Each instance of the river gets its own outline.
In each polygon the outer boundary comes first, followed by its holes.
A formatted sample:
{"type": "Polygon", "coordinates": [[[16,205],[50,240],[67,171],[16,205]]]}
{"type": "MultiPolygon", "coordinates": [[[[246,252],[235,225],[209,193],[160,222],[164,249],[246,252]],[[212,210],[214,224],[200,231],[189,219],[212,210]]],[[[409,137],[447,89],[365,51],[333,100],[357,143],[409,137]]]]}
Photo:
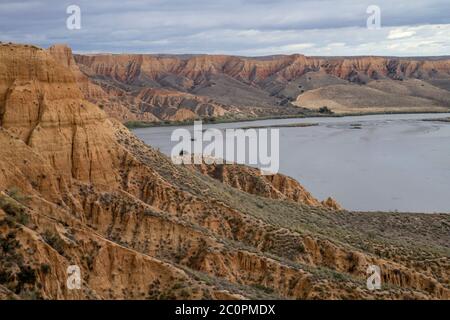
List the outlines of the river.
{"type": "MultiPolygon", "coordinates": [[[[376,115],[333,118],[280,119],[227,123],[208,125],[203,127],[230,128],[237,128],[253,126],[269,126],[298,123],[317,123],[317,126],[303,127],[280,127],[280,172],[296,179],[316,197],[322,200],[330,195],[348,210],[363,211],[438,212],[450,212],[450,123],[421,120],[426,119],[449,117],[450,114],[398,114],[396,115],[376,115]]],[[[171,149],[176,143],[169,140],[174,127],[165,126],[134,129],[134,133],[146,143],[170,155],[171,149]]],[[[186,126],[188,130],[193,126],[186,126]]]]}

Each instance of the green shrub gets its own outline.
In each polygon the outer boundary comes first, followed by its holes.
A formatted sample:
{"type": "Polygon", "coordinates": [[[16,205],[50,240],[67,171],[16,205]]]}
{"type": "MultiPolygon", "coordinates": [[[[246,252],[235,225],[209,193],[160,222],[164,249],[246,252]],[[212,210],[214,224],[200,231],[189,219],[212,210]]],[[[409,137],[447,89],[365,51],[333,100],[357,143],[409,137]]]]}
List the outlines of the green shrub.
{"type": "Polygon", "coordinates": [[[36,281],[36,273],[34,269],[33,269],[29,266],[23,266],[17,276],[18,276],[19,283],[23,285],[24,284],[34,284],[36,281]]]}
{"type": "Polygon", "coordinates": [[[0,284],[5,284],[11,281],[12,277],[12,275],[10,271],[6,270],[0,270],[0,284]]]}
{"type": "Polygon", "coordinates": [[[268,294],[270,294],[274,292],[274,289],[266,287],[266,286],[259,284],[253,284],[252,287],[256,289],[264,292],[268,294]]]}
{"type": "Polygon", "coordinates": [[[184,289],[180,292],[180,296],[185,299],[189,298],[190,294],[189,291],[188,291],[185,289],[184,289]]]}
{"type": "Polygon", "coordinates": [[[51,266],[48,264],[41,264],[40,268],[43,274],[47,275],[48,274],[51,272],[51,266]]]}
{"type": "Polygon", "coordinates": [[[5,237],[1,237],[0,235],[0,248],[2,249],[3,253],[13,253],[20,245],[19,241],[16,240],[15,235],[14,233],[10,233],[5,237]]]}
{"type": "Polygon", "coordinates": [[[15,188],[11,188],[6,192],[8,196],[0,196],[0,208],[9,216],[10,216],[9,220],[23,225],[27,225],[29,221],[29,217],[27,213],[24,205],[28,202],[29,198],[28,196],[22,194],[19,189],[15,188]]]}
{"type": "Polygon", "coordinates": [[[10,216],[10,220],[18,223],[23,225],[27,225],[29,221],[29,217],[25,210],[25,208],[17,204],[17,203],[5,198],[0,198],[0,207],[6,214],[10,216]]]}
{"type": "Polygon", "coordinates": [[[57,251],[59,254],[64,255],[64,241],[57,235],[49,231],[46,231],[43,236],[44,241],[57,251]]]}
{"type": "Polygon", "coordinates": [[[333,112],[326,106],[324,106],[319,109],[319,113],[326,114],[333,114],[333,112]]]}
{"type": "Polygon", "coordinates": [[[9,196],[18,202],[22,204],[26,204],[30,199],[30,197],[26,195],[23,194],[20,189],[16,187],[13,187],[6,191],[7,195],[9,196]]]}

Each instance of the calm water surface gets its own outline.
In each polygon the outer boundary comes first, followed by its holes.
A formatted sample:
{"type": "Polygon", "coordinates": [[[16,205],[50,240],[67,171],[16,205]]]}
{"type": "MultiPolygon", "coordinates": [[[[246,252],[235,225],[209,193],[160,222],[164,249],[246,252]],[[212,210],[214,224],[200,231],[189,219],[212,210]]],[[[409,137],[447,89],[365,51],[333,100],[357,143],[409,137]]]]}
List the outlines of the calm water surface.
{"type": "MultiPolygon", "coordinates": [[[[319,123],[318,127],[302,127],[280,128],[280,172],[295,178],[318,198],[322,199],[331,195],[346,208],[352,210],[376,211],[441,212],[450,212],[450,123],[432,122],[421,121],[425,119],[448,117],[450,114],[414,114],[412,115],[380,115],[338,118],[280,119],[210,125],[203,127],[229,128],[300,123],[319,123]],[[361,124],[361,129],[352,129],[352,124],[361,124]]],[[[175,143],[170,141],[170,136],[175,127],[152,127],[133,130],[137,136],[150,145],[169,155],[172,147],[175,143]]],[[[192,129],[192,125],[185,128],[192,129]]]]}

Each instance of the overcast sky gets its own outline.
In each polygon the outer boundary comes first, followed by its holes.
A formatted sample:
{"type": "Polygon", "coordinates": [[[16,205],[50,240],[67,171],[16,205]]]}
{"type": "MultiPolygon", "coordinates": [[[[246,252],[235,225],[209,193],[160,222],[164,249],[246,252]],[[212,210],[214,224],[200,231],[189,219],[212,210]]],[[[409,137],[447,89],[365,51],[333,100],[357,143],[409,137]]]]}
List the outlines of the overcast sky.
{"type": "Polygon", "coordinates": [[[9,42],[31,43],[44,47],[57,43],[68,43],[76,52],[153,53],[193,53],[230,54],[252,56],[299,53],[310,55],[394,55],[399,56],[450,55],[450,0],[283,0],[279,1],[271,0],[112,0],[0,0],[0,41],[9,42]],[[69,16],[66,12],[67,7],[74,4],[81,8],[81,30],[68,30],[65,22],[69,16]],[[381,11],[381,28],[377,30],[367,29],[367,18],[371,15],[366,12],[368,5],[377,5],[381,11]]]}

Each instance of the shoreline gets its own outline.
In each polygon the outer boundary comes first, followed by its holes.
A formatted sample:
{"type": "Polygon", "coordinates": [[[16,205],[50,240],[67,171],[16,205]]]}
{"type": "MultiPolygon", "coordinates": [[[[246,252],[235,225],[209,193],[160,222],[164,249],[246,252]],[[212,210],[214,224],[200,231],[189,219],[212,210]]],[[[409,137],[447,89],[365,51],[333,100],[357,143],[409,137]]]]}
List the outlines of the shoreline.
{"type": "Polygon", "coordinates": [[[325,118],[335,118],[354,117],[378,115],[397,115],[430,114],[446,114],[450,113],[450,109],[447,111],[421,111],[399,112],[395,111],[391,112],[378,112],[356,113],[330,114],[292,115],[259,117],[255,118],[229,119],[217,119],[214,121],[208,121],[208,118],[183,121],[161,122],[130,121],[123,123],[129,130],[155,127],[163,127],[186,126],[193,125],[195,121],[203,121],[203,124],[216,124],[231,123],[246,122],[268,120],[291,119],[325,118]]]}
{"type": "Polygon", "coordinates": [[[450,123],[450,117],[447,117],[445,118],[428,119],[423,119],[423,121],[432,122],[450,123]]]}

